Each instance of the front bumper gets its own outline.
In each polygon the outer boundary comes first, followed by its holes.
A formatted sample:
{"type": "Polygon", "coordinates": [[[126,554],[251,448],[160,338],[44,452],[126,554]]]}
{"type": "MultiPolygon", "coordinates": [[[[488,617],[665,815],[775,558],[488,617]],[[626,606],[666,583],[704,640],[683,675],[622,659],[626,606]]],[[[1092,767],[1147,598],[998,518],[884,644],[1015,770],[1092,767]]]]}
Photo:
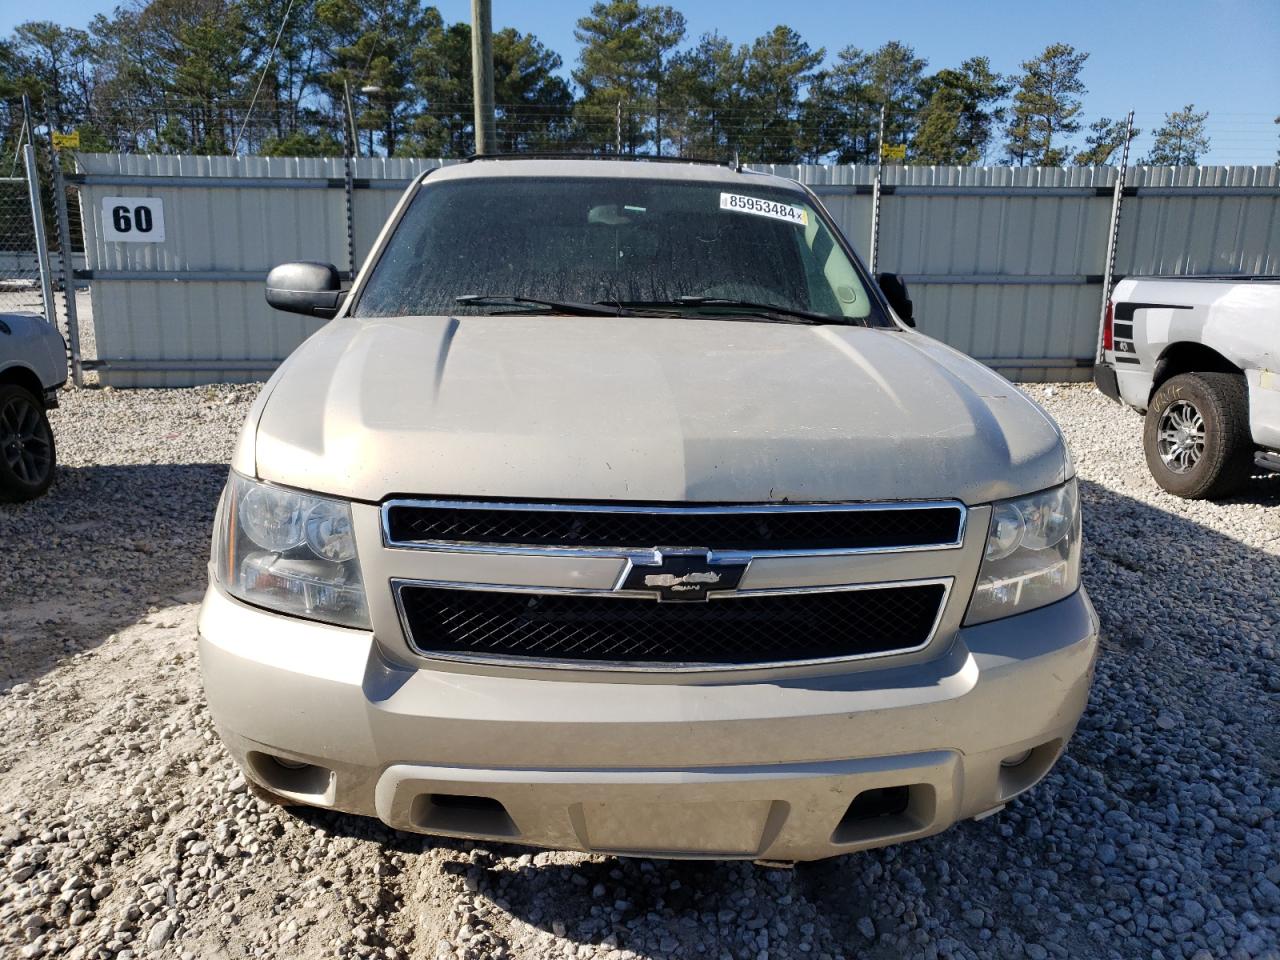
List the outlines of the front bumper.
{"type": "Polygon", "coordinates": [[[737,857],[782,860],[814,859],[937,833],[956,821],[988,812],[1037,782],[1056,761],[1086,704],[1097,645],[1098,620],[1084,592],[1031,613],[962,630],[941,656],[906,666],[744,682],[621,682],[475,674],[410,668],[387,660],[371,633],[306,622],[248,607],[211,586],[199,617],[200,653],[209,707],[230,752],[252,780],[292,801],[373,816],[398,829],[600,852],[681,857],[737,857]],[[1001,767],[1001,761],[1030,749],[1031,755],[1017,767],[1001,767]],[[878,803],[849,806],[860,793],[878,803]]]}

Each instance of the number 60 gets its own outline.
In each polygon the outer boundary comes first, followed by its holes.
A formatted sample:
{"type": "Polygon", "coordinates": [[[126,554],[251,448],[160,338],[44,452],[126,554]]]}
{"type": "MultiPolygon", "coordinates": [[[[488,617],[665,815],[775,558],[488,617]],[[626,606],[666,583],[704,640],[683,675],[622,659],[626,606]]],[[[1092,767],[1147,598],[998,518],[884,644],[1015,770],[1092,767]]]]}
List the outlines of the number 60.
{"type": "Polygon", "coordinates": [[[119,205],[112,208],[113,226],[118,233],[127,233],[136,228],[137,232],[148,233],[153,229],[153,219],[151,210],[147,206],[139,205],[131,211],[127,206],[119,205]]]}

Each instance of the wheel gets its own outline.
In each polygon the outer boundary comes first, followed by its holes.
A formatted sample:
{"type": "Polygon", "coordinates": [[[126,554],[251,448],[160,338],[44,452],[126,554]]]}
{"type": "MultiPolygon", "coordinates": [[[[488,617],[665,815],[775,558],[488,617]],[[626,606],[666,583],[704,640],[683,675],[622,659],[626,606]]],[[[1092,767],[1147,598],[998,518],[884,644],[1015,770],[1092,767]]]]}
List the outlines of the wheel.
{"type": "Polygon", "coordinates": [[[1155,481],[1166,491],[1186,499],[1210,499],[1226,496],[1249,477],[1253,447],[1248,424],[1248,396],[1245,378],[1237,374],[1209,372],[1181,374],[1163,383],[1153,397],[1145,418],[1144,445],[1147,463],[1155,481]]]}
{"type": "Polygon", "coordinates": [[[41,401],[22,387],[12,384],[0,385],[0,500],[11,502],[30,500],[46,492],[53,480],[55,469],[55,447],[53,434],[41,401]]]}

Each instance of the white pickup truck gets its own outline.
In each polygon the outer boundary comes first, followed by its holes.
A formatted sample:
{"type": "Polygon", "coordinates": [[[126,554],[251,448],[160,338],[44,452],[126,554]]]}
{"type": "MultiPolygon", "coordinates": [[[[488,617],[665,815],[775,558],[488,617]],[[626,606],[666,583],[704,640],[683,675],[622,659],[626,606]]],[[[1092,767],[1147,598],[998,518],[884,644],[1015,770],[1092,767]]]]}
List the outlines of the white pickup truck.
{"type": "Polygon", "coordinates": [[[1118,283],[1106,310],[1103,333],[1104,361],[1095,367],[1095,383],[1104,394],[1145,414],[1144,447],[1150,471],[1160,487],[1182,498],[1201,499],[1229,495],[1258,468],[1280,472],[1280,276],[1220,277],[1130,277],[1118,283]]]}

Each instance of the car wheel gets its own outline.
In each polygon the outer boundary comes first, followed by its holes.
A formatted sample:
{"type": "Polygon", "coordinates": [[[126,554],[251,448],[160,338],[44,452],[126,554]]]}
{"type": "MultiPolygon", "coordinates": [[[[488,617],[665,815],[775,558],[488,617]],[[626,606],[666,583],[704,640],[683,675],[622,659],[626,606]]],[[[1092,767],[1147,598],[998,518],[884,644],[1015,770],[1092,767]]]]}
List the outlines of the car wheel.
{"type": "Polygon", "coordinates": [[[1154,479],[1166,491],[1186,499],[1210,499],[1226,496],[1241,485],[1249,475],[1253,449],[1248,422],[1248,398],[1246,382],[1242,375],[1223,373],[1190,373],[1176,376],[1163,383],[1153,397],[1145,418],[1144,445],[1147,463],[1154,479]]]}
{"type": "Polygon", "coordinates": [[[54,436],[42,404],[38,398],[22,387],[12,384],[0,385],[0,500],[11,502],[30,500],[45,493],[53,481],[55,469],[55,451],[54,436]]]}

